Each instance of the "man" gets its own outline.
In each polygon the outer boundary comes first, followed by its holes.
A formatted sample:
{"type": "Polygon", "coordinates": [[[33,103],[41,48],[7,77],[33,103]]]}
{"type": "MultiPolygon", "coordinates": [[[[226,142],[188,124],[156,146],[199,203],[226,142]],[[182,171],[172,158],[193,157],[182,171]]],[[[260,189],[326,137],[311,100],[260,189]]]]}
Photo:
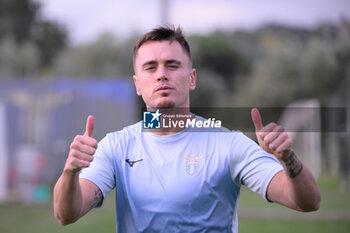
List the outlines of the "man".
{"type": "MultiPolygon", "coordinates": [[[[253,108],[252,117],[260,147],[240,132],[229,132],[225,129],[221,128],[214,132],[196,132],[176,126],[166,130],[161,128],[144,132],[142,121],[117,132],[108,134],[99,144],[92,136],[94,121],[93,116],[88,117],[84,135],[77,135],[71,145],[69,155],[62,174],[54,188],[54,206],[55,216],[62,225],[73,223],[93,208],[100,206],[109,191],[116,187],[116,216],[117,232],[237,232],[237,213],[240,185],[245,185],[269,201],[275,202],[299,211],[314,211],[319,208],[320,194],[316,181],[310,171],[297,157],[291,149],[292,142],[282,127],[273,123],[264,126],[258,110],[253,108]]],[[[149,111],[164,110],[175,113],[181,108],[181,113],[191,119],[202,120],[204,119],[189,113],[190,102],[188,93],[196,88],[196,70],[192,68],[190,49],[179,28],[160,27],[144,35],[136,44],[134,50],[134,81],[137,94],[142,97],[149,111]]]]}

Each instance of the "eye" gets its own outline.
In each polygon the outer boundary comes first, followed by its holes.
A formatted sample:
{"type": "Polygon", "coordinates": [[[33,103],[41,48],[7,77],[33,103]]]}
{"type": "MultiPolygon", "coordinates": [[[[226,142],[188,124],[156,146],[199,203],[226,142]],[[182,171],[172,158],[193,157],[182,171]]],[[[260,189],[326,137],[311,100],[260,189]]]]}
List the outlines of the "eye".
{"type": "Polygon", "coordinates": [[[148,71],[152,71],[156,68],[153,66],[148,66],[144,68],[146,69],[144,70],[148,71]]]}
{"type": "Polygon", "coordinates": [[[178,65],[172,64],[174,65],[169,65],[168,68],[174,70],[178,68],[178,65]]]}

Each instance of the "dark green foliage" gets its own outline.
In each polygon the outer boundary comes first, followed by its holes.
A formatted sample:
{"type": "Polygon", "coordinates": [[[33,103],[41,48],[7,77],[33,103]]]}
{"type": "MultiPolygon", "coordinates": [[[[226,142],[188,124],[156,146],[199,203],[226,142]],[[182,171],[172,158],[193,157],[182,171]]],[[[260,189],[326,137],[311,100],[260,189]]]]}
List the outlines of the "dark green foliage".
{"type": "Polygon", "coordinates": [[[41,72],[46,70],[51,66],[54,59],[57,55],[67,44],[67,37],[65,28],[57,23],[49,20],[42,19],[40,16],[40,5],[37,1],[29,0],[0,0],[0,54],[3,58],[0,62],[0,75],[4,77],[38,77],[41,72]]]}

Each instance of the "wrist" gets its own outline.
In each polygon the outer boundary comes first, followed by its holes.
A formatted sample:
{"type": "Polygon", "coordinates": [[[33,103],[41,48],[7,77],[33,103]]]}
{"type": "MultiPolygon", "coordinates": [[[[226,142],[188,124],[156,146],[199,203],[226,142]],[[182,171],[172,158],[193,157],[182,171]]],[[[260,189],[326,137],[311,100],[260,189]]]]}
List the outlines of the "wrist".
{"type": "Polygon", "coordinates": [[[290,149],[286,150],[284,153],[283,151],[283,155],[280,159],[281,162],[284,163],[288,163],[286,162],[290,161],[291,158],[296,157],[296,155],[292,149],[290,149]]]}
{"type": "Polygon", "coordinates": [[[65,166],[63,170],[63,174],[65,175],[72,176],[74,177],[79,175],[81,171],[81,169],[77,170],[79,169],[74,169],[70,167],[65,166]]]}
{"type": "Polygon", "coordinates": [[[296,177],[300,174],[303,169],[303,164],[298,158],[292,149],[290,149],[288,155],[281,159],[282,164],[285,169],[286,175],[291,178],[295,178],[296,177]]]}

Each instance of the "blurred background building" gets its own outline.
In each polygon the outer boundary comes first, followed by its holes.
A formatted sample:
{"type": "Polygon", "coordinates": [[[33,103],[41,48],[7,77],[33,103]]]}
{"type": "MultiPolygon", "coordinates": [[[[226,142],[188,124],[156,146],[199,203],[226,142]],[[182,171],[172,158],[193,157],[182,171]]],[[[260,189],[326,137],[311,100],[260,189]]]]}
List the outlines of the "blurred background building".
{"type": "Polygon", "coordinates": [[[264,1],[265,7],[256,1],[184,1],[159,0],[155,1],[98,1],[0,0],[0,200],[19,200],[30,202],[49,200],[52,188],[63,168],[71,142],[75,135],[84,131],[86,117],[90,114],[96,116],[96,129],[93,135],[99,140],[108,132],[120,129],[139,120],[142,102],[136,95],[133,85],[132,48],[139,35],[160,24],[169,22],[183,27],[192,48],[193,63],[198,73],[197,89],[191,94],[191,106],[213,108],[223,107],[227,108],[274,107],[282,108],[299,105],[309,108],[344,108],[345,114],[318,114],[304,117],[288,114],[274,119],[290,126],[304,120],[316,124],[311,130],[307,130],[308,125],[298,126],[294,133],[296,150],[300,152],[317,177],[326,176],[338,177],[342,184],[338,191],[350,191],[350,138],[349,134],[350,98],[350,2],[345,0],[330,1],[296,1],[290,3],[274,0],[264,1]]]}

